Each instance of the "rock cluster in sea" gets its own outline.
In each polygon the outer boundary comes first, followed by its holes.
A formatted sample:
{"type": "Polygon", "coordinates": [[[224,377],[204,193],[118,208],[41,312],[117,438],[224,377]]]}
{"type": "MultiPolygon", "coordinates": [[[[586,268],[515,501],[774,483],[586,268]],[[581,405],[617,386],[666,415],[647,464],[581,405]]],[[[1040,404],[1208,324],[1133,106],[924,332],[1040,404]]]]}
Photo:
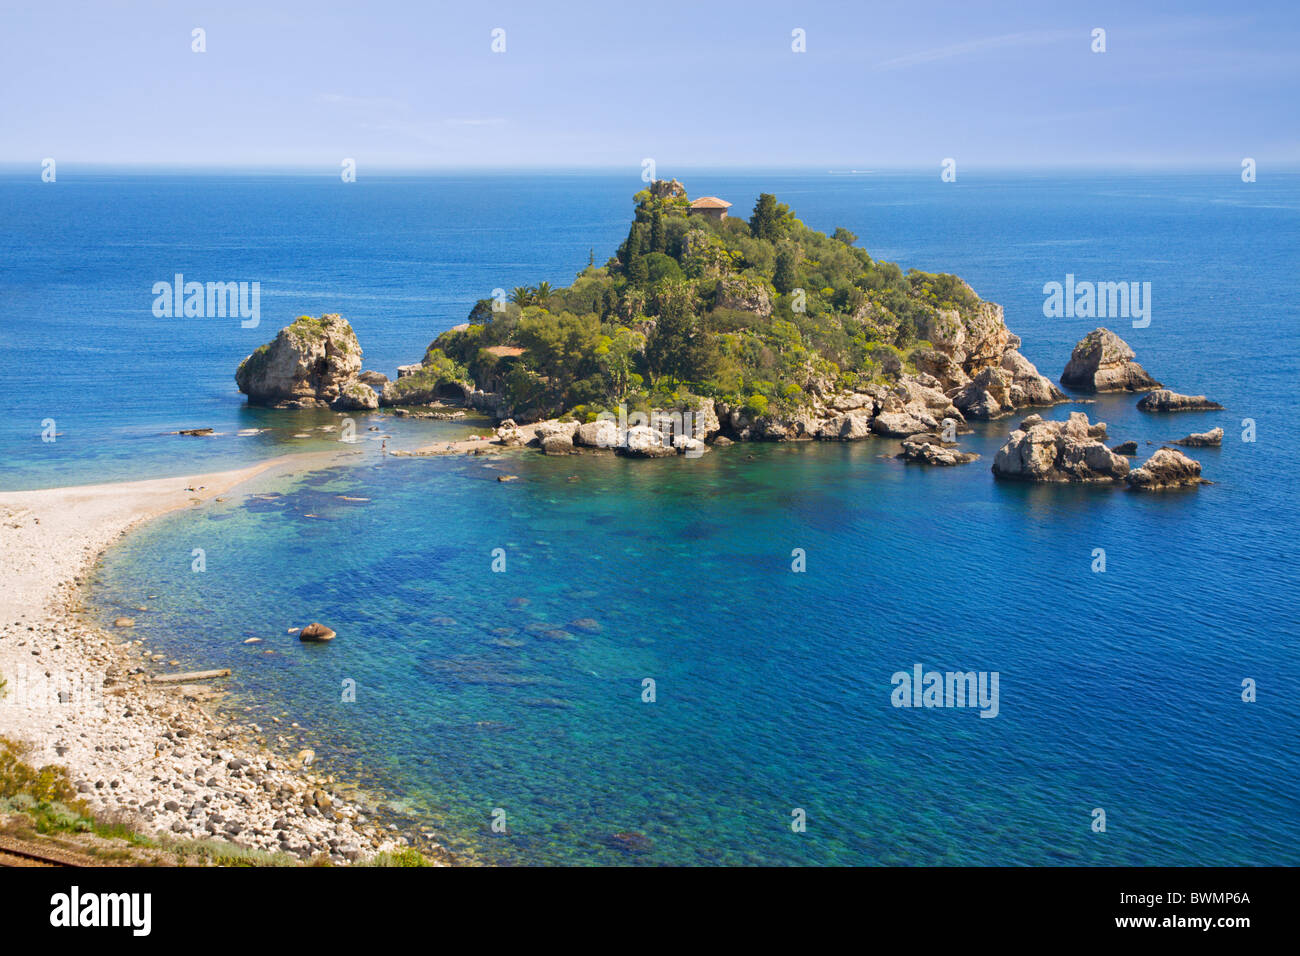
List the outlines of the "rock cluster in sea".
{"type": "Polygon", "coordinates": [[[1036,414],[1025,419],[996,454],[992,468],[994,474],[1000,478],[1044,482],[1101,482],[1121,480],[1129,473],[1129,462],[1125,457],[1110,450],[1102,441],[1106,436],[1106,423],[1090,423],[1086,414],[1074,411],[1066,421],[1046,421],[1036,414]]]}

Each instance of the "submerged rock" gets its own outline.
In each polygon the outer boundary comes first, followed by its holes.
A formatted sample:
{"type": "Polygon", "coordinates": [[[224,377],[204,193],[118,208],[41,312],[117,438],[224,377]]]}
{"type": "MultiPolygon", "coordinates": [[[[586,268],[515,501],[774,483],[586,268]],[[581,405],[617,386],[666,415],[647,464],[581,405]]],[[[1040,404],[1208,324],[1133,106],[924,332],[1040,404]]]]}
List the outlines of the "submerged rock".
{"type": "Polygon", "coordinates": [[[1217,427],[1207,432],[1191,434],[1174,442],[1174,444],[1190,447],[1205,447],[1221,445],[1224,433],[1222,428],[1217,427]]]}
{"type": "Polygon", "coordinates": [[[991,469],[996,477],[1010,479],[1043,482],[1105,482],[1123,479],[1129,473],[1129,464],[1126,458],[1110,450],[1100,439],[1106,437],[1105,423],[1090,424],[1084,412],[1071,413],[1067,421],[1045,421],[1038,415],[1028,416],[998,452],[991,469]]]}
{"type": "Polygon", "coordinates": [[[1180,394],[1168,389],[1159,389],[1144,396],[1136,405],[1139,410],[1151,412],[1166,412],[1196,410],[1223,410],[1223,405],[1207,399],[1204,395],[1191,396],[1180,394]]]}
{"type": "Polygon", "coordinates": [[[1122,391],[1138,391],[1159,388],[1161,384],[1152,378],[1140,365],[1133,361],[1135,352],[1114,333],[1104,328],[1098,328],[1089,333],[1076,344],[1069,361],[1060,378],[1061,383],[1067,387],[1089,392],[1122,391]]]}
{"type": "Polygon", "coordinates": [[[1176,450],[1166,447],[1158,450],[1139,468],[1133,470],[1126,478],[1130,487],[1147,490],[1157,490],[1167,488],[1198,485],[1206,482],[1201,476],[1201,464],[1176,450]]]}

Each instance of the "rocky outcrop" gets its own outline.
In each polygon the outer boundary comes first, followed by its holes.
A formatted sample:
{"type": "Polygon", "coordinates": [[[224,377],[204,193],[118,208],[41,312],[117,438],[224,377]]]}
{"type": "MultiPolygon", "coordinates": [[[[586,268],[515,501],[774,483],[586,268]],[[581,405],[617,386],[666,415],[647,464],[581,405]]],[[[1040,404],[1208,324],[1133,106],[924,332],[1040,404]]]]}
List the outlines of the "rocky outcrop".
{"type": "Polygon", "coordinates": [[[375,393],[356,379],[361,370],[362,350],[349,323],[338,314],[327,314],[318,319],[304,315],[281,330],[273,341],[260,347],[240,364],[235,377],[239,390],[247,396],[250,404],[292,408],[332,406],[346,410],[356,407],[375,408],[356,388],[375,393]]]}
{"type": "Polygon", "coordinates": [[[1067,421],[1045,421],[1038,415],[1032,415],[1025,419],[995,456],[992,471],[999,478],[1041,482],[1108,482],[1122,479],[1129,473],[1129,464],[1126,458],[1111,451],[1101,440],[1106,437],[1105,423],[1090,424],[1084,412],[1071,413],[1067,421]]]}
{"type": "Polygon", "coordinates": [[[1177,450],[1165,447],[1157,450],[1142,466],[1128,473],[1127,480],[1130,487],[1145,490],[1158,490],[1168,488],[1199,485],[1206,482],[1201,476],[1201,465],[1177,450]]]}
{"type": "Polygon", "coordinates": [[[766,284],[740,276],[728,276],[719,280],[716,292],[715,307],[743,311],[765,316],[771,314],[771,294],[766,284]]]}
{"type": "Polygon", "coordinates": [[[1137,404],[1139,410],[1151,412],[1164,412],[1206,410],[1222,410],[1223,406],[1208,399],[1203,395],[1192,396],[1180,394],[1167,389],[1159,389],[1144,396],[1137,404]]]}
{"type": "Polygon", "coordinates": [[[675,179],[670,180],[654,180],[650,186],[650,191],[653,196],[660,199],[671,198],[685,198],[687,194],[684,185],[675,179]]]}
{"type": "Polygon", "coordinates": [[[1222,428],[1217,427],[1209,431],[1202,433],[1193,433],[1173,443],[1188,447],[1208,447],[1221,445],[1224,433],[1222,428]]]}
{"type": "Polygon", "coordinates": [[[379,400],[384,407],[397,406],[422,405],[449,402],[458,405],[471,405],[471,399],[476,390],[471,383],[448,379],[439,370],[425,366],[418,366],[416,371],[402,374],[402,366],[397,380],[383,385],[379,400]]]}
{"type": "Polygon", "coordinates": [[[331,407],[337,410],[348,411],[375,410],[379,407],[379,396],[372,387],[359,381],[351,381],[341,387],[337,398],[331,403],[331,407]]]}
{"type": "Polygon", "coordinates": [[[994,303],[978,300],[974,307],[937,309],[924,315],[918,325],[918,335],[934,347],[915,349],[909,356],[911,363],[921,374],[929,376],[965,418],[984,420],[1000,417],[1020,408],[1051,405],[1067,401],[1067,397],[1018,351],[1022,341],[1006,327],[1002,308],[994,303]]]}
{"type": "Polygon", "coordinates": [[[897,457],[910,462],[930,465],[949,466],[972,462],[979,459],[979,454],[962,452],[950,444],[942,442],[937,436],[915,436],[902,442],[902,450],[897,457]]]}
{"type": "Polygon", "coordinates": [[[987,420],[999,417],[1020,408],[1056,404],[1067,400],[1063,393],[1016,350],[1012,349],[1004,353],[997,366],[987,366],[976,373],[969,383],[955,392],[952,399],[955,406],[969,418],[987,420]]]}
{"type": "Polygon", "coordinates": [[[1129,457],[1137,455],[1138,451],[1137,441],[1129,440],[1113,447],[1112,451],[1117,454],[1129,457]]]}
{"type": "Polygon", "coordinates": [[[1104,328],[1098,328],[1089,333],[1076,344],[1068,363],[1060,378],[1061,384],[1084,392],[1137,391],[1160,388],[1161,383],[1153,379],[1140,365],[1133,361],[1135,352],[1114,333],[1104,328]]]}

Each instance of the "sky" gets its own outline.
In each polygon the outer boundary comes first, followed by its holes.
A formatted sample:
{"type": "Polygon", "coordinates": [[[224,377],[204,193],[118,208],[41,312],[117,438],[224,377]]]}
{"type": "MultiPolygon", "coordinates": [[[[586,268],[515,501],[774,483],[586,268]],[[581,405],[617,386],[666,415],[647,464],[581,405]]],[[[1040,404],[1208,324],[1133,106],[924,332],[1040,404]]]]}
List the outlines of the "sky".
{"type": "Polygon", "coordinates": [[[150,2],[3,1],[0,10],[0,163],[39,164],[46,156],[67,163],[280,167],[338,170],[345,157],[360,169],[409,168],[639,166],[647,157],[664,167],[934,168],[951,156],[961,167],[1232,166],[1251,156],[1262,166],[1300,163],[1300,4],[1294,0],[1219,2],[980,2],[976,0],[745,2],[441,2],[437,0],[150,2]],[[195,28],[202,28],[207,52],[193,52],[195,28]],[[493,52],[493,30],[504,30],[504,52],[493,52]],[[1093,52],[1096,29],[1105,30],[1105,52],[1093,52]],[[795,52],[795,30],[803,31],[804,52],[795,52]]]}

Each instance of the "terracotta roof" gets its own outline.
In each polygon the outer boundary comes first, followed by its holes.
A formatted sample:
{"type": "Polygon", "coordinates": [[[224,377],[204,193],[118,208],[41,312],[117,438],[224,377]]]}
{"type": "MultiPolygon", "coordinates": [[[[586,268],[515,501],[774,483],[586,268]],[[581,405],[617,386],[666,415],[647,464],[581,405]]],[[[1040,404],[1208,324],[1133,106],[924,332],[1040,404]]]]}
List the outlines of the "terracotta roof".
{"type": "Polygon", "coordinates": [[[488,353],[498,357],[516,357],[524,354],[524,348],[501,345],[489,347],[486,350],[488,353]]]}
{"type": "Polygon", "coordinates": [[[690,208],[695,209],[724,209],[729,208],[732,204],[717,197],[711,196],[704,196],[695,200],[690,203],[690,208]]]}

